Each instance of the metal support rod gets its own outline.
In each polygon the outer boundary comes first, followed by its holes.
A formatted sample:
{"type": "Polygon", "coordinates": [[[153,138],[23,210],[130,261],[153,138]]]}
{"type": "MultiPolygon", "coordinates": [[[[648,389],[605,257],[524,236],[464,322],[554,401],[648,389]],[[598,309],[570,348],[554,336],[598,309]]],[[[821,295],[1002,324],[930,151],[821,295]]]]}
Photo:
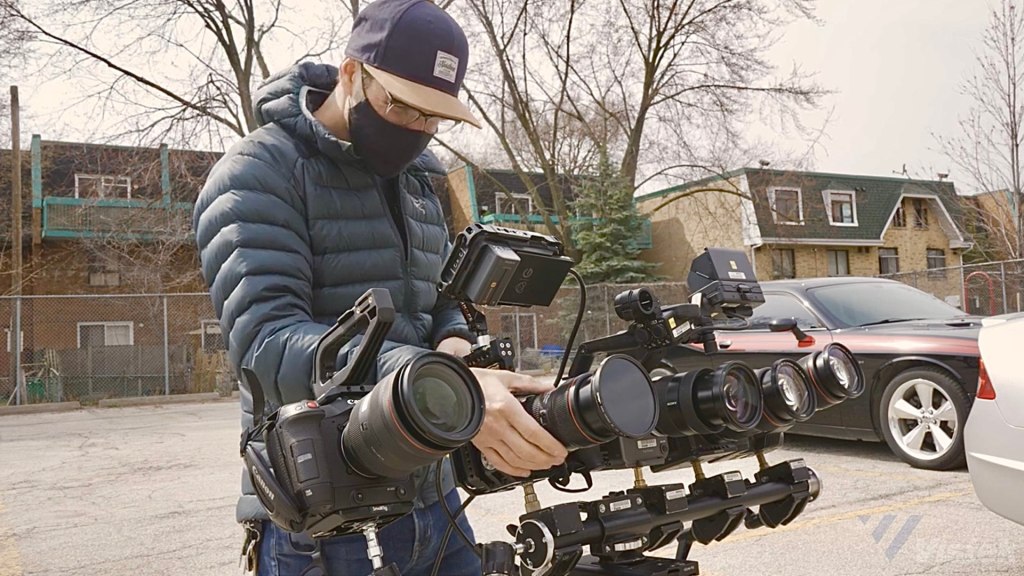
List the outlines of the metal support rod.
{"type": "Polygon", "coordinates": [[[760,469],[764,470],[770,467],[763,453],[759,451],[755,453],[760,469]]]}
{"type": "Polygon", "coordinates": [[[524,506],[527,513],[535,512],[541,509],[539,499],[535,491],[533,483],[527,483],[522,486],[524,494],[524,506]]]}
{"type": "Polygon", "coordinates": [[[165,396],[170,394],[170,380],[169,357],[169,334],[168,319],[167,296],[162,297],[163,311],[163,335],[164,369],[164,390],[165,396]]]}
{"type": "Polygon", "coordinates": [[[633,469],[634,473],[634,488],[643,488],[647,487],[642,467],[636,467],[633,469]]]}
{"type": "Polygon", "coordinates": [[[1005,263],[1000,263],[1000,274],[1002,291],[1003,313],[1009,313],[1009,303],[1007,297],[1006,278],[1005,263]]]}
{"type": "Polygon", "coordinates": [[[699,460],[695,460],[691,462],[694,472],[696,480],[705,480],[705,475],[702,466],[701,462],[699,460]]]}
{"type": "Polygon", "coordinates": [[[362,530],[367,543],[367,550],[368,556],[371,561],[374,572],[375,571],[383,568],[382,552],[377,539],[377,534],[375,526],[371,525],[362,530]]]}

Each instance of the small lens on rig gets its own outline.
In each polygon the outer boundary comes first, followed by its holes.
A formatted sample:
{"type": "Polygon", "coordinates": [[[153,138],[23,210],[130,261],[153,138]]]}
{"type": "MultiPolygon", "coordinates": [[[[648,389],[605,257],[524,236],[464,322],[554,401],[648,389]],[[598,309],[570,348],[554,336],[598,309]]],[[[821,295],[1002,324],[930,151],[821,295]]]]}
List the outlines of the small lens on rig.
{"type": "Polygon", "coordinates": [[[638,362],[629,356],[618,354],[607,357],[594,372],[580,375],[541,395],[529,396],[523,400],[523,406],[531,416],[568,449],[581,448],[603,443],[618,437],[639,438],[647,435],[653,430],[658,420],[657,397],[648,374],[638,362]]]}
{"type": "Polygon", "coordinates": [[[626,290],[616,295],[613,300],[614,310],[619,318],[628,321],[634,321],[653,320],[658,303],[654,295],[648,288],[626,290]]]}
{"type": "Polygon", "coordinates": [[[816,398],[812,386],[803,368],[795,361],[788,359],[779,359],[773,363],[771,367],[756,371],[760,381],[764,398],[764,413],[757,429],[767,432],[773,432],[783,428],[787,428],[796,422],[803,422],[810,418],[817,409],[816,398]]]}
{"type": "Polygon", "coordinates": [[[849,349],[840,343],[834,342],[825,346],[822,350],[805,356],[799,360],[799,364],[807,373],[815,393],[819,410],[831,406],[849,398],[855,398],[861,395],[865,388],[865,380],[858,362],[849,349]]]}
{"type": "Polygon", "coordinates": [[[447,354],[428,352],[387,376],[375,385],[371,392],[358,401],[342,435],[342,450],[349,465],[363,476],[394,478],[404,476],[439,459],[449,452],[469,442],[481,428],[484,414],[484,397],[478,381],[463,363],[447,354]]]}
{"type": "Polygon", "coordinates": [[[723,364],[716,369],[703,368],[659,379],[656,386],[659,396],[660,416],[657,429],[660,434],[668,436],[684,436],[717,434],[727,430],[743,433],[754,428],[761,419],[763,401],[761,387],[755,373],[744,362],[730,361],[723,364]]]}

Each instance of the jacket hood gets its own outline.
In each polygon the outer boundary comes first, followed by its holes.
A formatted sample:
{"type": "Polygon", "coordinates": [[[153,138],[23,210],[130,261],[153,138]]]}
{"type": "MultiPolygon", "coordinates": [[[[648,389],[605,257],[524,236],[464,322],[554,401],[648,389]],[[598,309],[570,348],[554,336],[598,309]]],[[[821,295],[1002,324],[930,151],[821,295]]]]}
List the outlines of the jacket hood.
{"type": "MultiPolygon", "coordinates": [[[[350,162],[358,158],[349,142],[337,138],[312,116],[313,110],[306,109],[301,100],[308,99],[309,92],[330,93],[337,84],[338,68],[332,65],[304,62],[276,73],[268,78],[256,91],[254,97],[254,114],[258,125],[276,124],[295,138],[315,147],[321,152],[337,160],[350,162]]],[[[427,150],[410,165],[409,169],[443,177],[446,172],[436,155],[427,150]]]]}

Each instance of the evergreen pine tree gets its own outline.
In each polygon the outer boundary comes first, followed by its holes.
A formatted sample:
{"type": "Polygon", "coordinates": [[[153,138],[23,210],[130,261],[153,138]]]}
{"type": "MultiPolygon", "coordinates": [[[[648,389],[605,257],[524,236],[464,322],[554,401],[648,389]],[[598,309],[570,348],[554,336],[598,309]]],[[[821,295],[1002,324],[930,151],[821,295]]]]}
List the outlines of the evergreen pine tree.
{"type": "Polygon", "coordinates": [[[575,200],[575,210],[577,217],[572,226],[576,246],[584,256],[576,268],[587,283],[635,283],[649,281],[657,277],[652,272],[656,265],[639,259],[640,250],[635,241],[640,237],[643,223],[633,201],[633,190],[612,164],[606,150],[601,150],[595,176],[584,178],[575,200]]]}

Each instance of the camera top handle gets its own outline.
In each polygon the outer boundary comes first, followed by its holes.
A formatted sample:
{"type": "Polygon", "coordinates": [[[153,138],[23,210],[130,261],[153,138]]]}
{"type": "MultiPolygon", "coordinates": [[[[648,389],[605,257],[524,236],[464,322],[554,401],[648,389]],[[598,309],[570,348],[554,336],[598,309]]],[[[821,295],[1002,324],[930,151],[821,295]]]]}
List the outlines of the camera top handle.
{"type": "Polygon", "coordinates": [[[319,340],[314,353],[314,376],[312,386],[315,397],[320,405],[327,404],[348,392],[365,393],[370,387],[365,384],[375,366],[381,348],[388,332],[395,321],[396,312],[389,290],[381,288],[371,288],[356,301],[319,340]],[[336,370],[337,356],[341,348],[364,330],[365,335],[356,352],[355,357],[340,370],[336,370]]]}

